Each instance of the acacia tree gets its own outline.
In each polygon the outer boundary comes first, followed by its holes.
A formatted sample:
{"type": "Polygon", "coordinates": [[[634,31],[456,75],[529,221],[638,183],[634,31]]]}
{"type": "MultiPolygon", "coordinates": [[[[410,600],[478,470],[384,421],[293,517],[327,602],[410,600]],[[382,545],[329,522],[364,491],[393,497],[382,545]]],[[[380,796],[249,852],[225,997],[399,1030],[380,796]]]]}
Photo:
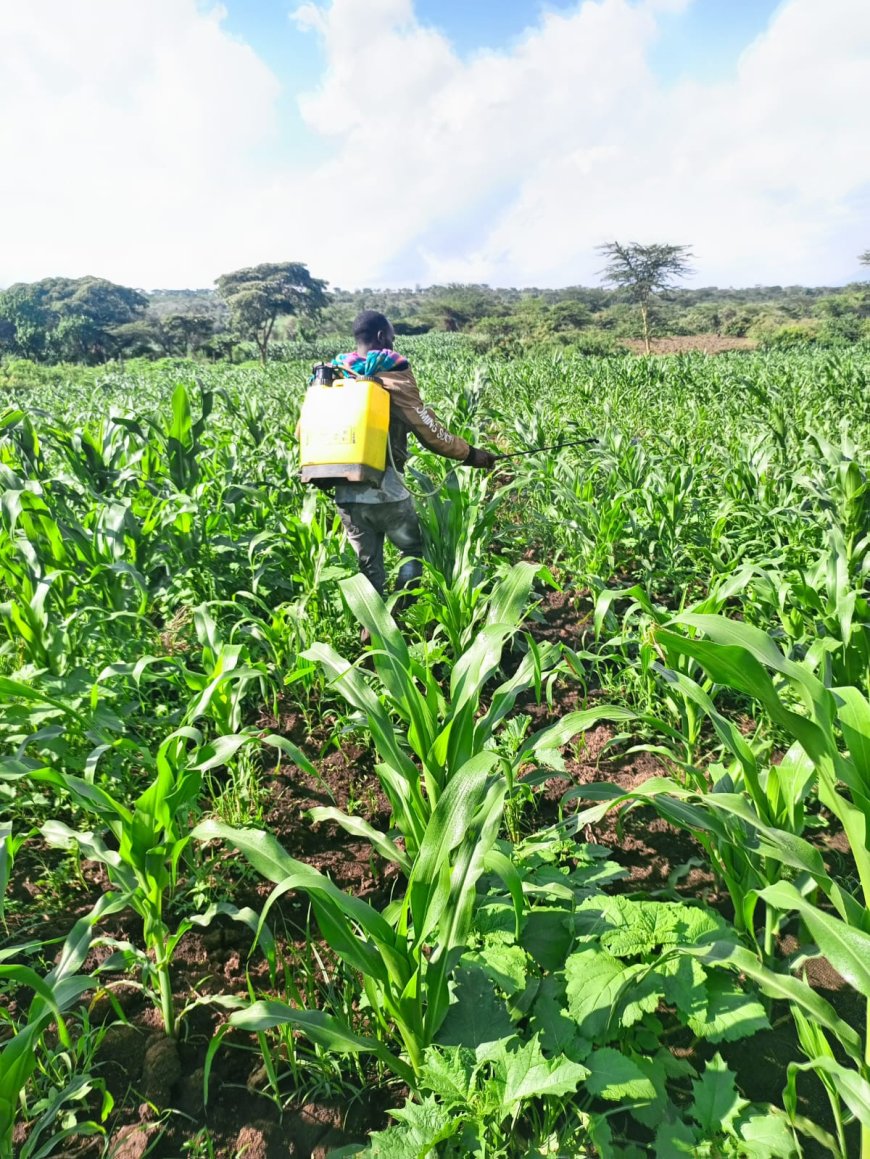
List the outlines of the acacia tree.
{"type": "Polygon", "coordinates": [[[608,258],[608,264],[601,273],[605,283],[627,291],[630,300],[639,305],[641,313],[646,354],[651,353],[649,316],[651,302],[655,293],[673,288],[674,280],[691,272],[689,260],[692,256],[689,246],[660,244],[642,245],[635,243],[623,245],[615,241],[596,248],[608,258]]]}
{"type": "Polygon", "coordinates": [[[304,263],[266,263],[221,275],[216,281],[219,293],[229,308],[234,327],[244,336],[251,338],[256,344],[263,364],[267,362],[268,348],[276,320],[281,316],[316,316],[327,303],[326,282],[313,277],[304,263]]]}
{"type": "Polygon", "coordinates": [[[870,266],[870,248],[863,253],[859,256],[859,260],[862,264],[870,266]]]}

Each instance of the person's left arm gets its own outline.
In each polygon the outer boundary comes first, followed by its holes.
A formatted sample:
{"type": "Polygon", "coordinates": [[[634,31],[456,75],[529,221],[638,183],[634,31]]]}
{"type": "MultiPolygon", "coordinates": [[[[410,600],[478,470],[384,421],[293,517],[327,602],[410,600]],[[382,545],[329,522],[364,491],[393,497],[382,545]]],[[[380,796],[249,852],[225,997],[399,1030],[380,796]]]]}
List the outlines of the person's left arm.
{"type": "Polygon", "coordinates": [[[466,440],[452,433],[436,414],[423,400],[412,371],[408,368],[400,371],[381,372],[377,377],[390,394],[390,400],[403,420],[423,445],[441,456],[476,467],[492,467],[496,458],[488,452],[471,446],[466,440]]]}

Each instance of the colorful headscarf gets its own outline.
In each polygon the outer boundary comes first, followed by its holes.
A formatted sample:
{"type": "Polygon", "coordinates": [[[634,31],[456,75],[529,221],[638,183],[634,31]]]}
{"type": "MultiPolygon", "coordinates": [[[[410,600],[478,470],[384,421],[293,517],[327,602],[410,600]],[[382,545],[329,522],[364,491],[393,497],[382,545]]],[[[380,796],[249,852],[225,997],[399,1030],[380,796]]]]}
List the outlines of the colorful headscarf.
{"type": "Polygon", "coordinates": [[[406,370],[409,366],[409,361],[404,357],[393,350],[372,350],[364,357],[355,351],[339,355],[332,361],[332,365],[342,370],[350,371],[357,375],[367,378],[373,377],[379,373],[394,370],[406,370]]]}

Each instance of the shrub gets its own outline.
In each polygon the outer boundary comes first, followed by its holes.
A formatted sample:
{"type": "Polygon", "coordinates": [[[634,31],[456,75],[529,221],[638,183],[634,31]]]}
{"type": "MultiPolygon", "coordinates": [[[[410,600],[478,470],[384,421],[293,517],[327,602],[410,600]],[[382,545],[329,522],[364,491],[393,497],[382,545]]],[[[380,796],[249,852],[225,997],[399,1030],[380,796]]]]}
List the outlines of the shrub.
{"type": "Polygon", "coordinates": [[[570,347],[571,352],[582,355],[597,356],[605,356],[618,355],[624,352],[613,334],[601,330],[591,329],[578,335],[572,341],[570,347]]]}
{"type": "Polygon", "coordinates": [[[822,341],[820,321],[807,319],[803,321],[774,326],[759,324],[750,329],[749,336],[757,339],[763,349],[789,349],[818,344],[822,341]]]}

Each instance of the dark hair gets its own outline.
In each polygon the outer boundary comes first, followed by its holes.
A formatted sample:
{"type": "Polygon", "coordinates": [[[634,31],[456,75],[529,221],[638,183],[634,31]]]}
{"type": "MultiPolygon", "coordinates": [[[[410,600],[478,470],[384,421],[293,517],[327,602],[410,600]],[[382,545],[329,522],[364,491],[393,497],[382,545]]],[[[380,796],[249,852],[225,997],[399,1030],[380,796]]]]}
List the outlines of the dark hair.
{"type": "Polygon", "coordinates": [[[358,315],[353,324],[353,335],[356,340],[367,343],[375,343],[379,333],[388,329],[390,325],[388,320],[383,313],[373,310],[364,310],[358,315]]]}

